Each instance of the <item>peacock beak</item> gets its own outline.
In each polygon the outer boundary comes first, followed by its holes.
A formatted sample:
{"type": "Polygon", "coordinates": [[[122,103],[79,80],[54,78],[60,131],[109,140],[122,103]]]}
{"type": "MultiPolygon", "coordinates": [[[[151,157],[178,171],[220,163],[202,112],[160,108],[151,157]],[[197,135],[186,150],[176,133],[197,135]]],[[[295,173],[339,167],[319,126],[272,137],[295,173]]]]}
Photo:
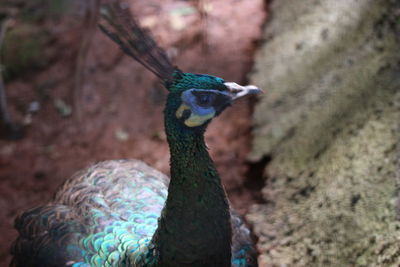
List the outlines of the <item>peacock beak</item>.
{"type": "Polygon", "coordinates": [[[232,82],[226,82],[223,84],[227,87],[232,99],[233,100],[248,95],[254,94],[263,93],[263,90],[253,85],[242,86],[236,83],[232,82]]]}

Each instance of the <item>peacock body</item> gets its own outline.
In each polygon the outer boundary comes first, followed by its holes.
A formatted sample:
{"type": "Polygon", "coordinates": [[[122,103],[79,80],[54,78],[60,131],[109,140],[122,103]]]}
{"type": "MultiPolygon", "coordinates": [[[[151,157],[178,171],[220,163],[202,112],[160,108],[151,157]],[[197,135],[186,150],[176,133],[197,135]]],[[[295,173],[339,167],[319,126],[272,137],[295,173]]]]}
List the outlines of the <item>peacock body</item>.
{"type": "Polygon", "coordinates": [[[169,92],[164,113],[166,133],[171,155],[171,179],[140,161],[134,160],[115,160],[102,162],[76,174],[63,185],[49,204],[27,211],[16,219],[15,226],[20,233],[12,248],[13,259],[10,266],[56,267],[63,266],[79,267],[134,266],[192,266],[233,266],[238,267],[255,266],[255,252],[248,230],[241,220],[230,207],[216,169],[208,153],[204,140],[204,133],[210,120],[219,114],[237,98],[261,91],[253,86],[240,86],[217,77],[182,72],[170,63],[164,53],[116,1],[107,5],[107,13],[105,17],[108,27],[102,26],[102,30],[128,54],[137,60],[163,80],[169,92]]]}
{"type": "Polygon", "coordinates": [[[18,266],[145,266],[152,257],[146,258],[142,256],[147,254],[151,237],[157,227],[157,220],[165,203],[167,192],[168,178],[140,161],[132,160],[114,160],[99,163],[77,174],[66,182],[57,193],[53,201],[46,205],[26,212],[17,219],[15,225],[21,234],[14,247],[14,263],[18,266]]]}

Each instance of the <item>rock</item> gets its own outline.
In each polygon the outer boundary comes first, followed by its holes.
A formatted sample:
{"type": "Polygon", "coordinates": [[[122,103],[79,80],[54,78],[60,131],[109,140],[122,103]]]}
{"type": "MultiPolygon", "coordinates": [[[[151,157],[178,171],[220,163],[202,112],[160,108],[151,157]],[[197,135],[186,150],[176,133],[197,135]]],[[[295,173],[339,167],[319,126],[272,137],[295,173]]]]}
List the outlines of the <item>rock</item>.
{"type": "Polygon", "coordinates": [[[261,253],[259,260],[261,266],[387,266],[400,264],[400,224],[396,215],[397,187],[400,179],[399,150],[400,130],[400,51],[399,38],[400,4],[396,1],[352,0],[296,1],[282,0],[272,2],[271,10],[272,18],[265,28],[265,42],[258,53],[251,82],[265,89],[266,93],[256,107],[254,117],[254,142],[250,159],[255,162],[267,157],[272,158],[265,171],[266,185],[262,192],[266,203],[254,206],[247,218],[254,226],[255,234],[259,237],[258,248],[261,253]]]}

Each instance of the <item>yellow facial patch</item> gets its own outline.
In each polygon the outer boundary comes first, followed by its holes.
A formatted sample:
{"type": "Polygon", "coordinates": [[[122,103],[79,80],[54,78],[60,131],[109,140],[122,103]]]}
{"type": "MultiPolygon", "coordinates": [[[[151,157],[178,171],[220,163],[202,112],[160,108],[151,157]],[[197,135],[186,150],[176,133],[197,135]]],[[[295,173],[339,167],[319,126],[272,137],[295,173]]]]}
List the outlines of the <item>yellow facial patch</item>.
{"type": "MultiPolygon", "coordinates": [[[[214,117],[215,115],[215,111],[205,115],[197,115],[192,112],[191,113],[190,117],[184,121],[184,124],[189,127],[195,127],[199,126],[203,124],[208,120],[214,117]]],[[[176,116],[179,120],[182,117],[185,110],[189,110],[191,111],[190,107],[185,104],[182,104],[178,109],[176,112],[176,116]]]]}
{"type": "Polygon", "coordinates": [[[189,127],[194,127],[202,125],[205,122],[210,119],[214,117],[215,113],[216,112],[213,112],[203,116],[195,115],[192,114],[188,119],[184,121],[185,125],[189,127]]]}
{"type": "Polygon", "coordinates": [[[176,112],[176,116],[179,120],[183,115],[183,112],[186,110],[190,110],[190,107],[185,104],[181,104],[181,105],[176,112]]]}

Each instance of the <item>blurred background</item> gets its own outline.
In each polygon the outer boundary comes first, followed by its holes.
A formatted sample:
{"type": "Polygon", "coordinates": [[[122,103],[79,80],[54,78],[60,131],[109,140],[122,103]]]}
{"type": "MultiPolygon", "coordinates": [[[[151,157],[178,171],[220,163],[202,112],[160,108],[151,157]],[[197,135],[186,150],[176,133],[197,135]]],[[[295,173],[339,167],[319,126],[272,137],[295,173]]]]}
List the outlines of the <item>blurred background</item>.
{"type": "MultiPolygon", "coordinates": [[[[165,173],[169,174],[169,154],[163,127],[163,108],[166,91],[153,75],[132,59],[124,55],[119,48],[101,33],[97,27],[99,0],[13,0],[0,3],[0,59],[2,81],[0,90],[6,94],[2,115],[0,149],[0,231],[2,235],[0,245],[0,266],[7,266],[9,259],[9,247],[16,234],[13,228],[13,220],[21,211],[48,201],[63,181],[77,171],[98,161],[110,159],[133,158],[142,160],[165,173]]],[[[222,77],[226,80],[241,83],[249,82],[246,75],[251,69],[253,58],[266,16],[266,4],[261,0],[199,0],[195,1],[173,0],[160,1],[152,0],[128,1],[140,24],[151,32],[161,47],[165,48],[174,63],[186,72],[207,73],[222,77]]],[[[245,99],[226,112],[213,123],[207,133],[207,142],[224,182],[233,205],[243,214],[260,198],[261,180],[247,179],[250,175],[246,156],[250,148],[250,130],[253,99],[245,99]]]]}

